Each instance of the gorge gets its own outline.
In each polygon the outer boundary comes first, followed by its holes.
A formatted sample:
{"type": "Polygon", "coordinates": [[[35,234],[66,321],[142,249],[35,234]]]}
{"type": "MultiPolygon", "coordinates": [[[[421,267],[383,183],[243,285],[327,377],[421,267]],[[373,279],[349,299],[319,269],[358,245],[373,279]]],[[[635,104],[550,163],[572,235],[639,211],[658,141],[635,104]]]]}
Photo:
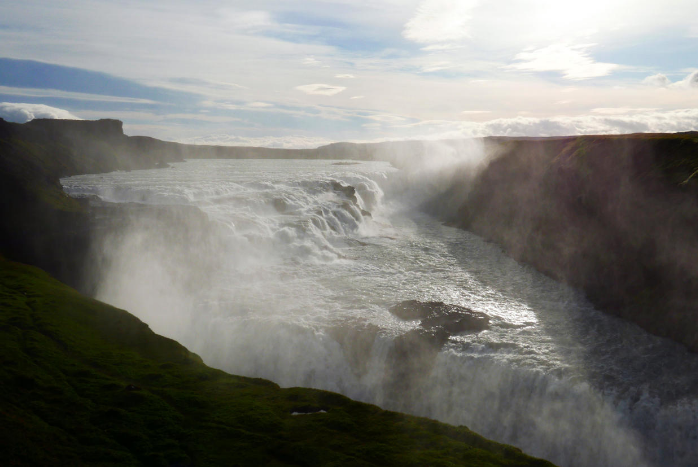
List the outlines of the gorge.
{"type": "Polygon", "coordinates": [[[246,376],[269,378],[285,387],[299,385],[331,390],[385,407],[462,425],[562,465],[692,465],[696,458],[697,395],[695,343],[694,271],[690,262],[697,241],[689,226],[695,215],[696,134],[386,143],[372,145],[338,144],[311,150],[201,148],[123,136],[118,122],[35,121],[22,126],[1,122],[4,189],[2,253],[7,258],[40,265],[61,279],[102,300],[131,311],[159,333],[178,340],[215,367],[246,376]],[[434,323],[396,317],[389,310],[408,299],[467,308],[488,318],[489,330],[459,329],[444,336],[434,323]],[[650,335],[628,321],[677,342],[650,335]],[[511,260],[504,252],[550,276],[511,260]]]}

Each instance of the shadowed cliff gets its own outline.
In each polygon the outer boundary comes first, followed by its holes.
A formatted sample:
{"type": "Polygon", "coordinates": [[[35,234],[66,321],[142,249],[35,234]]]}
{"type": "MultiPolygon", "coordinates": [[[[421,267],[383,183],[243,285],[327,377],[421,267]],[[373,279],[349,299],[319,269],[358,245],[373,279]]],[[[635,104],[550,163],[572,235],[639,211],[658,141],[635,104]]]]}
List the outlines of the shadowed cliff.
{"type": "Polygon", "coordinates": [[[10,123],[0,119],[0,237],[0,253],[8,258],[42,267],[63,281],[75,287],[82,287],[85,277],[83,269],[95,228],[88,201],[72,199],[63,192],[59,178],[79,174],[167,167],[169,163],[197,157],[295,157],[302,151],[258,148],[220,148],[182,145],[146,137],[123,135],[122,122],[115,120],[83,121],[75,120],[51,120],[37,119],[24,124],[10,123]]]}
{"type": "Polygon", "coordinates": [[[650,332],[676,340],[698,352],[698,230],[698,132],[680,134],[604,136],[539,139],[499,139],[503,151],[477,178],[453,223],[499,244],[515,259],[526,262],[554,278],[581,289],[598,308],[637,323],[650,332]]]}

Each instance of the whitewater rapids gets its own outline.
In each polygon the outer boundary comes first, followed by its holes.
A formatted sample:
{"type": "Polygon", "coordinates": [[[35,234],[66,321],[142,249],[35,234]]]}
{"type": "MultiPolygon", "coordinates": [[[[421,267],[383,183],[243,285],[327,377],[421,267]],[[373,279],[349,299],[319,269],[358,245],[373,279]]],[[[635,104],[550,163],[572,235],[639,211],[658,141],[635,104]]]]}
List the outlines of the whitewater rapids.
{"type": "MultiPolygon", "coordinates": [[[[647,334],[638,327],[595,310],[580,293],[510,259],[497,247],[470,233],[446,226],[421,208],[441,190],[438,179],[425,177],[422,184],[386,163],[284,160],[200,160],[174,164],[173,168],[69,177],[62,180],[65,191],[74,197],[96,197],[105,202],[197,207],[217,226],[215,243],[181,245],[166,232],[153,232],[137,226],[110,236],[98,247],[101,260],[97,298],[136,314],[157,332],[177,339],[211,365],[235,374],[267,378],[283,386],[306,386],[336,391],[356,399],[468,427],[489,438],[520,447],[528,453],[568,467],[692,466],[698,464],[698,356],[667,340],[647,334]],[[490,315],[490,330],[451,336],[421,379],[417,397],[403,398],[386,384],[386,366],[396,338],[419,326],[417,321],[403,321],[388,313],[389,306],[412,299],[460,305],[490,315]],[[172,259],[191,258],[179,264],[172,259]]],[[[192,220],[189,230],[200,227],[192,220]]]]}

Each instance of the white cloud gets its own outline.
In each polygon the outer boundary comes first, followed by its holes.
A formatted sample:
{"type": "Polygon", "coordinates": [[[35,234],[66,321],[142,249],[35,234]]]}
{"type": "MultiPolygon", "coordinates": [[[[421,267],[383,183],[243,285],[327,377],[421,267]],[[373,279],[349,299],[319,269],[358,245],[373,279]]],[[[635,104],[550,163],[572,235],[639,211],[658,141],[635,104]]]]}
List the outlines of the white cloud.
{"type": "Polygon", "coordinates": [[[666,75],[660,73],[648,77],[643,80],[641,84],[657,87],[669,87],[677,89],[687,89],[698,88],[698,70],[692,70],[684,79],[673,83],[671,81],[666,75]]]}
{"type": "Polygon", "coordinates": [[[420,50],[431,52],[440,51],[451,51],[463,48],[465,46],[455,43],[442,43],[438,44],[435,44],[424,47],[420,50]]]}
{"type": "Polygon", "coordinates": [[[351,79],[355,78],[355,76],[351,74],[339,74],[335,75],[335,78],[346,79],[351,79]]]}
{"type": "Polygon", "coordinates": [[[357,116],[356,111],[340,107],[321,105],[313,105],[307,104],[300,106],[296,103],[287,107],[279,107],[275,104],[265,107],[252,107],[233,102],[221,101],[203,101],[201,104],[213,109],[228,111],[244,110],[257,112],[261,114],[284,114],[304,118],[308,117],[313,118],[321,118],[325,120],[345,120],[348,118],[357,116]]]}
{"type": "Polygon", "coordinates": [[[322,62],[311,56],[312,57],[307,57],[302,60],[302,63],[305,65],[314,66],[318,66],[322,64],[322,62]]]}
{"type": "Polygon", "coordinates": [[[672,84],[672,86],[682,88],[694,89],[698,88],[698,71],[694,71],[691,73],[682,80],[672,84]]]}
{"type": "MultiPolygon", "coordinates": [[[[126,120],[146,122],[165,122],[175,120],[187,120],[189,125],[195,122],[224,123],[240,122],[243,119],[227,115],[212,115],[207,111],[200,111],[197,113],[182,113],[160,114],[142,111],[125,111],[117,110],[113,111],[95,110],[81,110],[80,115],[85,119],[93,119],[110,118],[120,120],[126,120]]],[[[181,133],[182,129],[180,126],[177,131],[181,133]]]]}
{"type": "Polygon", "coordinates": [[[295,89],[296,89],[310,95],[321,95],[330,96],[335,95],[347,89],[346,87],[330,85],[326,84],[310,84],[306,85],[296,86],[295,89]]]}
{"type": "Polygon", "coordinates": [[[698,71],[697,71],[695,72],[694,72],[686,78],[688,84],[692,87],[698,87],[698,71]]]}
{"type": "Polygon", "coordinates": [[[666,87],[670,85],[672,81],[665,75],[660,73],[658,74],[652,75],[645,78],[641,83],[649,86],[660,87],[666,87]]]}
{"type": "Polygon", "coordinates": [[[6,86],[0,86],[0,94],[31,97],[38,97],[55,98],[77,100],[87,101],[110,102],[128,103],[137,104],[154,104],[154,101],[146,99],[112,96],[84,93],[65,91],[50,89],[18,88],[6,86]]]}
{"type": "Polygon", "coordinates": [[[460,112],[463,114],[480,114],[491,113],[491,111],[481,110],[467,110],[460,112]]]}
{"type": "Polygon", "coordinates": [[[526,50],[516,55],[514,59],[520,61],[507,67],[520,70],[541,72],[548,71],[557,71],[562,73],[565,78],[577,80],[606,76],[620,66],[616,64],[595,62],[587,50],[595,44],[588,44],[571,46],[566,44],[554,44],[543,48],[532,50],[526,50]]]}
{"type": "Polygon", "coordinates": [[[192,78],[181,78],[171,78],[163,82],[155,82],[156,85],[181,90],[203,94],[207,94],[212,92],[216,92],[245,89],[246,91],[249,87],[230,82],[214,81],[192,78]]]}
{"type": "Polygon", "coordinates": [[[684,110],[647,112],[628,115],[597,115],[569,117],[537,118],[519,117],[511,119],[501,119],[485,122],[479,130],[482,133],[493,135],[524,136],[553,136],[599,134],[618,134],[642,132],[661,133],[667,132],[688,131],[698,129],[698,109],[682,109],[684,110]]]}
{"type": "Polygon", "coordinates": [[[426,73],[431,73],[448,69],[454,68],[454,66],[451,62],[447,61],[441,61],[433,63],[429,64],[426,64],[421,67],[422,71],[426,73]]]}
{"type": "Polygon", "coordinates": [[[208,145],[233,146],[265,147],[272,148],[299,149],[314,148],[334,142],[335,141],[321,137],[298,135],[278,136],[249,137],[224,134],[215,134],[179,139],[178,142],[187,144],[208,145]]]}
{"type": "Polygon", "coordinates": [[[435,44],[447,42],[456,42],[470,37],[467,26],[471,19],[471,12],[478,2],[474,0],[425,0],[420,3],[415,14],[405,25],[402,35],[407,39],[422,44],[435,44]]]}
{"type": "Polygon", "coordinates": [[[592,113],[606,115],[617,115],[632,114],[637,113],[648,112],[658,110],[651,108],[639,108],[621,107],[616,108],[595,108],[591,110],[592,113]]]}
{"type": "Polygon", "coordinates": [[[394,115],[386,114],[381,114],[377,115],[366,116],[367,119],[374,120],[380,122],[394,123],[405,122],[406,118],[394,115]]]}
{"type": "Polygon", "coordinates": [[[254,108],[267,108],[274,107],[274,105],[266,102],[251,102],[247,104],[247,107],[254,108]]]}
{"type": "Polygon", "coordinates": [[[226,26],[234,30],[239,30],[247,32],[251,32],[278,27],[278,26],[273,20],[269,12],[265,11],[247,11],[227,8],[219,10],[220,17],[226,26]]]}
{"type": "Polygon", "coordinates": [[[380,123],[368,123],[366,124],[362,124],[362,128],[364,128],[370,130],[378,130],[382,128],[382,124],[380,123]]]}
{"type": "MultiPolygon", "coordinates": [[[[698,2],[687,0],[591,0],[577,3],[557,0],[504,0],[496,2],[402,0],[289,2],[285,0],[264,0],[254,3],[231,0],[224,12],[212,1],[199,6],[191,2],[128,2],[126,6],[104,0],[73,0],[69,2],[33,0],[29,3],[0,2],[0,17],[13,28],[0,28],[0,56],[38,60],[68,66],[85,67],[149,85],[164,85],[202,94],[202,101],[229,103],[209,109],[220,118],[245,115],[245,123],[234,129],[247,136],[268,125],[270,134],[293,133],[300,124],[306,132],[325,136],[362,137],[361,125],[347,113],[406,116],[406,121],[459,119],[478,121],[518,115],[548,117],[562,113],[606,116],[590,109],[654,107],[664,109],[698,107],[698,92],[690,92],[691,81],[682,80],[691,64],[693,45],[684,38],[698,14],[698,2]],[[565,81],[577,88],[567,90],[547,75],[520,71],[548,71],[578,79],[609,74],[630,55],[625,48],[636,45],[639,37],[646,43],[645,69],[662,71],[655,59],[665,53],[676,59],[666,75],[678,83],[661,90],[639,85],[645,76],[655,73],[629,69],[636,78],[619,73],[601,81],[565,81]],[[550,44],[564,44],[561,61],[540,57],[550,44]],[[332,83],[350,85],[339,99],[327,97],[345,90],[333,85],[293,88],[302,83],[332,83]],[[491,114],[459,114],[464,109],[490,109],[491,114]],[[325,115],[342,122],[335,125],[316,125],[325,115]],[[290,130],[278,115],[298,116],[290,130]],[[442,70],[451,64],[448,74],[423,74],[424,70],[442,70]],[[334,77],[350,73],[362,78],[352,80],[334,77]],[[328,102],[340,101],[345,108],[329,108],[328,102]],[[573,47],[591,42],[601,44],[596,48],[573,47]],[[254,102],[271,103],[274,107],[250,106],[254,102]],[[677,40],[657,43],[656,36],[677,40]],[[327,20],[328,28],[309,18],[327,20]],[[581,38],[595,29],[593,40],[581,38]],[[605,46],[603,60],[596,51],[605,46]],[[346,44],[370,45],[366,49],[346,44]],[[683,75],[671,75],[684,67],[683,75]]],[[[197,127],[185,122],[163,122],[154,118],[149,121],[170,128],[168,135],[193,136],[206,133],[231,132],[231,127],[197,127]]],[[[196,112],[197,108],[174,107],[172,113],[196,112]]],[[[63,97],[86,99],[92,97],[71,92],[63,97]]],[[[112,106],[91,104],[79,108],[117,108],[112,106]]],[[[14,90],[35,97],[39,90],[14,90]]],[[[118,108],[140,109],[136,104],[118,108]]],[[[386,132],[394,124],[383,122],[386,132]]]]}
{"type": "Polygon", "coordinates": [[[52,119],[61,119],[80,120],[80,118],[65,110],[41,104],[17,103],[10,103],[4,102],[0,104],[0,117],[8,121],[19,123],[24,123],[37,118],[52,119]]]}
{"type": "Polygon", "coordinates": [[[540,137],[579,135],[643,133],[662,133],[698,130],[698,109],[683,109],[668,111],[652,111],[611,115],[596,115],[564,116],[545,118],[526,117],[522,116],[489,120],[484,122],[425,121],[414,124],[401,125],[401,128],[409,130],[409,139],[440,139],[466,137],[505,136],[517,136],[540,137]]]}

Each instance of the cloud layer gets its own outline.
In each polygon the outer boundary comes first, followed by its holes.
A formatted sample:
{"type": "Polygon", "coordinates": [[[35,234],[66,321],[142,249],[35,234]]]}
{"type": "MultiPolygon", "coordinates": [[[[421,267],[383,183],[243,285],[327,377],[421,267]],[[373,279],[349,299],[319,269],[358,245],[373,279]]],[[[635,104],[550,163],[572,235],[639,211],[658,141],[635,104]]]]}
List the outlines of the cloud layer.
{"type": "Polygon", "coordinates": [[[317,95],[332,96],[337,94],[347,89],[346,87],[341,86],[337,86],[325,84],[310,84],[306,85],[297,86],[296,89],[310,95],[317,95]]]}
{"type": "Polygon", "coordinates": [[[665,75],[660,73],[646,77],[642,82],[645,85],[656,87],[669,87],[681,89],[698,89],[698,71],[693,71],[682,80],[673,82],[665,75]]]}
{"type": "Polygon", "coordinates": [[[8,121],[18,123],[24,123],[37,118],[52,119],[64,119],[79,120],[80,118],[67,111],[62,109],[41,104],[17,103],[10,103],[4,102],[0,104],[0,117],[8,121]]]}
{"type": "Polygon", "coordinates": [[[494,136],[527,137],[543,137],[581,135],[625,134],[634,133],[666,133],[688,131],[698,131],[698,109],[686,109],[667,111],[619,108],[620,109],[595,109],[601,111],[594,115],[574,116],[565,116],[545,118],[520,117],[495,119],[482,122],[456,122],[440,121],[424,122],[402,126],[409,129],[409,139],[441,139],[494,136]]]}
{"type": "Polygon", "coordinates": [[[419,6],[414,16],[406,23],[403,34],[406,39],[425,45],[460,41],[469,37],[468,24],[472,17],[471,13],[478,1],[472,0],[423,0],[419,6]]]}
{"type": "MultiPolygon", "coordinates": [[[[0,2],[0,17],[12,28],[0,28],[0,58],[0,75],[0,101],[17,101],[67,110],[72,116],[120,118],[133,131],[168,139],[223,134],[242,138],[279,137],[298,134],[333,140],[369,140],[413,137],[416,130],[428,135],[471,128],[478,134],[501,132],[567,132],[644,131],[640,114],[698,108],[698,90],[696,24],[698,1],[682,0],[590,0],[564,3],[558,0],[502,0],[494,3],[477,0],[314,0],[303,2],[280,0],[209,2],[197,3],[190,0],[115,3],[107,0],[0,2]]],[[[16,120],[33,119],[38,109],[11,110],[16,120]]],[[[690,119],[677,120],[675,128],[689,129],[690,119]]]]}
{"type": "Polygon", "coordinates": [[[179,139],[178,142],[189,144],[205,145],[262,147],[292,149],[303,149],[314,148],[334,142],[326,138],[318,137],[297,135],[281,136],[251,137],[243,137],[234,135],[222,134],[214,134],[189,138],[179,139]]]}
{"type": "Polygon", "coordinates": [[[492,135],[515,136],[556,136],[606,134],[645,133],[660,133],[686,131],[698,129],[698,109],[684,109],[672,111],[657,111],[637,113],[629,115],[590,115],[573,117],[532,118],[520,117],[509,119],[497,119],[464,129],[464,133],[471,131],[473,135],[481,136],[492,135]]]}
{"type": "Polygon", "coordinates": [[[595,44],[586,44],[571,46],[564,44],[555,44],[540,49],[525,51],[516,55],[515,59],[518,63],[510,65],[511,69],[540,72],[553,71],[561,72],[565,78],[577,80],[606,76],[619,67],[617,64],[596,62],[591,56],[588,49],[595,44]]]}
{"type": "MultiPolygon", "coordinates": [[[[406,124],[399,117],[387,116],[374,116],[375,121],[388,122],[389,126],[380,128],[386,134],[391,136],[368,139],[354,139],[353,142],[370,143],[388,140],[430,140],[498,136],[521,137],[545,137],[579,135],[594,135],[640,133],[668,133],[694,130],[698,131],[698,109],[686,109],[671,111],[658,111],[650,109],[606,108],[597,110],[596,115],[542,118],[521,117],[497,119],[481,122],[432,121],[406,124]]],[[[209,136],[180,139],[179,142],[195,144],[268,147],[279,148],[313,148],[334,142],[330,139],[314,137],[291,135],[276,137],[242,137],[225,134],[209,135],[209,136]]]]}

